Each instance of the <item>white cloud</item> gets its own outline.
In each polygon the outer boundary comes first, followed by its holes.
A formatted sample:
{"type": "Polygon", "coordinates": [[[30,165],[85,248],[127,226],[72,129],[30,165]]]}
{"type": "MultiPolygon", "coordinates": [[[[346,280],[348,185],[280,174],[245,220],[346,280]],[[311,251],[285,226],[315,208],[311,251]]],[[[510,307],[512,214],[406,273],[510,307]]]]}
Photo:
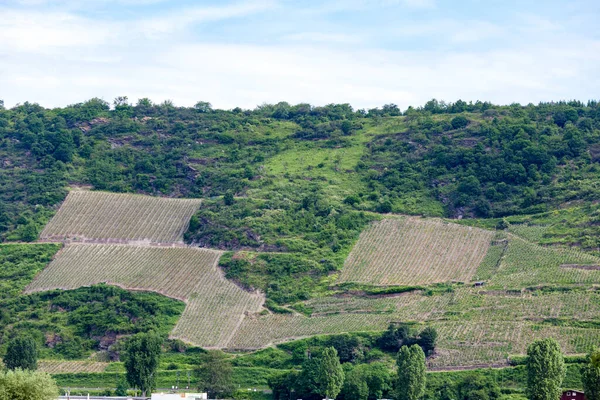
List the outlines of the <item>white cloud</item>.
{"type": "Polygon", "coordinates": [[[274,8],[277,3],[273,0],[257,0],[242,2],[216,7],[194,7],[183,9],[168,13],[166,15],[150,18],[143,19],[135,23],[135,29],[150,35],[162,34],[184,29],[193,24],[226,19],[240,17],[274,8]]]}
{"type": "Polygon", "coordinates": [[[354,44],[363,42],[363,38],[357,35],[353,35],[338,33],[310,32],[302,32],[300,33],[296,33],[283,36],[282,39],[291,41],[300,42],[334,43],[345,44],[354,44]]]}
{"type": "MultiPolygon", "coordinates": [[[[64,11],[42,12],[34,10],[0,8],[0,96],[8,106],[32,100],[46,106],[63,106],[98,96],[110,100],[119,95],[126,95],[131,99],[149,97],[157,102],[171,98],[177,105],[192,105],[199,100],[211,101],[216,107],[231,108],[238,106],[252,108],[265,102],[350,103],[359,108],[368,108],[392,102],[403,107],[422,104],[433,97],[453,101],[459,98],[467,100],[490,100],[498,103],[531,102],[576,98],[584,100],[595,97],[600,93],[600,82],[597,78],[600,62],[600,41],[586,36],[564,36],[564,31],[536,20],[513,32],[506,27],[479,20],[459,21],[448,19],[432,21],[426,24],[400,24],[392,29],[380,27],[387,39],[407,36],[416,38],[415,43],[438,40],[446,46],[417,47],[409,51],[379,49],[379,43],[357,30],[344,30],[342,25],[322,24],[323,29],[300,31],[289,28],[286,35],[260,44],[226,44],[215,41],[208,43],[182,30],[207,21],[222,21],[272,10],[281,11],[276,0],[256,0],[213,7],[194,7],[153,18],[141,18],[135,21],[111,21],[91,18],[64,11]],[[532,41],[528,29],[532,26],[551,32],[545,41],[532,41]],[[489,39],[502,39],[503,48],[480,45],[489,39]],[[471,46],[476,39],[479,46],[471,46]]],[[[377,0],[380,5],[407,4],[398,0],[377,0]]],[[[359,6],[364,0],[347,0],[359,6]]]]}
{"type": "MultiPolygon", "coordinates": [[[[134,20],[107,20],[82,17],[74,13],[62,11],[48,12],[34,10],[12,9],[0,9],[0,52],[10,50],[46,53],[56,52],[56,48],[76,47],[89,49],[93,46],[97,46],[109,43],[116,47],[126,45],[135,40],[137,35],[153,39],[158,39],[178,31],[184,30],[195,24],[240,17],[274,8],[276,4],[274,0],[254,0],[215,7],[192,7],[179,10],[155,17],[145,17],[134,20]]],[[[28,1],[45,1],[43,0],[24,0],[28,1]]]]}
{"type": "Polygon", "coordinates": [[[86,19],[69,13],[57,12],[51,12],[0,10],[0,51],[10,49],[22,51],[49,52],[52,48],[61,47],[88,46],[104,43],[118,34],[113,24],[98,22],[92,22],[86,19]]]}
{"type": "Polygon", "coordinates": [[[600,90],[600,85],[593,80],[583,86],[574,81],[585,65],[600,62],[600,42],[587,41],[580,44],[578,50],[565,51],[561,48],[527,48],[479,53],[401,52],[374,50],[331,49],[323,47],[198,44],[166,46],[144,56],[121,54],[119,62],[100,62],[72,59],[60,61],[36,58],[39,67],[26,56],[9,60],[4,65],[0,82],[8,106],[28,100],[37,101],[46,106],[57,106],[81,101],[95,96],[111,99],[118,95],[127,95],[131,99],[148,96],[156,102],[171,98],[177,105],[192,105],[199,100],[211,101],[216,107],[231,108],[238,106],[251,108],[264,102],[288,101],[292,103],[305,102],[320,104],[335,102],[348,102],[357,107],[372,107],[392,102],[403,107],[422,104],[433,97],[452,101],[461,98],[468,100],[490,100],[501,103],[520,102],[524,103],[577,97],[584,100],[595,96],[600,90]],[[51,63],[52,69],[42,67],[51,63]]]}

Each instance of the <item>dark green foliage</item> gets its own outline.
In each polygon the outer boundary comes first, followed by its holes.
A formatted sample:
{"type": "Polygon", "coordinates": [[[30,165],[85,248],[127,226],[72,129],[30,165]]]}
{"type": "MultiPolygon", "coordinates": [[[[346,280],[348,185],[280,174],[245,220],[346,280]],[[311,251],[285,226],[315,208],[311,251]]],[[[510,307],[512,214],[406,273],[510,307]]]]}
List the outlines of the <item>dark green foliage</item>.
{"type": "Polygon", "coordinates": [[[451,124],[453,129],[461,129],[466,127],[469,123],[469,120],[464,116],[460,115],[455,117],[451,120],[451,124]]]}
{"type": "Polygon", "coordinates": [[[566,371],[563,355],[559,345],[554,339],[548,338],[533,342],[527,349],[527,372],[528,376],[527,385],[527,392],[530,400],[555,400],[560,398],[562,384],[566,371]]]}
{"type": "Polygon", "coordinates": [[[436,329],[433,327],[426,327],[419,335],[417,342],[421,347],[427,356],[435,352],[436,343],[438,335],[436,329]]]}
{"type": "Polygon", "coordinates": [[[339,359],[341,363],[360,361],[363,357],[364,347],[360,338],[354,335],[346,334],[332,336],[327,340],[327,344],[335,349],[338,355],[339,359]]]}
{"type": "Polygon", "coordinates": [[[195,370],[195,374],[198,380],[198,389],[208,393],[209,397],[214,398],[225,398],[233,393],[233,388],[232,376],[233,370],[230,362],[225,355],[225,354],[219,351],[209,351],[199,355],[198,366],[195,370]]]}
{"type": "Polygon", "coordinates": [[[328,347],[323,350],[320,356],[306,359],[302,365],[302,370],[297,379],[295,385],[296,391],[301,398],[311,400],[315,400],[325,398],[335,399],[343,386],[344,378],[344,372],[338,358],[336,350],[332,347],[328,347]]]}
{"type": "Polygon", "coordinates": [[[59,290],[0,300],[7,315],[2,325],[8,326],[3,332],[3,341],[26,334],[31,335],[36,341],[41,354],[45,357],[57,356],[69,359],[78,359],[86,356],[93,350],[111,350],[116,343],[116,335],[126,335],[153,330],[166,335],[172,328],[183,311],[184,303],[153,293],[131,292],[118,288],[101,285],[67,291],[59,290]]]}
{"type": "Polygon", "coordinates": [[[411,346],[404,346],[400,348],[397,356],[398,378],[397,378],[395,399],[399,400],[418,400],[422,398],[425,392],[426,376],[425,354],[419,345],[413,345],[411,346]]]}
{"type": "Polygon", "coordinates": [[[597,350],[591,353],[588,357],[587,363],[581,367],[581,378],[586,399],[589,400],[600,400],[600,366],[594,361],[600,358],[600,351],[597,350]]]}
{"type": "Polygon", "coordinates": [[[345,372],[344,384],[339,397],[344,400],[367,400],[369,393],[369,389],[366,378],[356,367],[352,369],[346,369],[345,372]]]}
{"type": "Polygon", "coordinates": [[[414,340],[411,336],[410,329],[408,326],[401,324],[391,323],[386,331],[380,337],[377,342],[378,347],[386,351],[391,352],[397,352],[402,346],[406,345],[410,345],[414,343],[414,340]]]}
{"type": "Polygon", "coordinates": [[[231,192],[227,192],[224,196],[224,203],[226,206],[230,206],[234,204],[234,197],[232,193],[231,192]]]}
{"type": "Polygon", "coordinates": [[[320,393],[328,399],[335,399],[341,390],[344,380],[344,372],[341,366],[337,351],[332,347],[327,347],[323,352],[319,360],[319,367],[317,375],[317,379],[320,389],[320,393]]]}
{"type": "Polygon", "coordinates": [[[422,348],[426,355],[432,354],[435,350],[437,338],[437,332],[435,328],[431,327],[426,327],[418,334],[414,334],[411,330],[411,325],[395,323],[391,323],[386,331],[381,335],[377,341],[377,346],[385,351],[396,353],[402,346],[410,346],[417,343],[422,348]]]}
{"type": "Polygon", "coordinates": [[[153,332],[136,334],[129,339],[126,345],[126,351],[123,357],[126,370],[126,375],[128,383],[132,386],[141,390],[143,396],[152,391],[156,386],[156,372],[158,367],[163,339],[157,334],[153,332]]]}
{"type": "Polygon", "coordinates": [[[61,245],[55,244],[42,244],[28,245],[8,244],[6,245],[0,245],[0,301],[9,297],[17,296],[33,278],[36,274],[40,271],[49,263],[56,252],[60,249],[61,245]]]}
{"type": "Polygon", "coordinates": [[[463,379],[458,385],[457,389],[458,399],[461,400],[497,400],[501,395],[500,389],[496,383],[488,376],[480,374],[470,374],[463,379]]]}
{"type": "Polygon", "coordinates": [[[30,337],[25,336],[23,337],[18,337],[11,340],[8,344],[7,350],[3,360],[5,367],[11,370],[19,369],[28,370],[37,370],[37,362],[38,352],[35,340],[30,337]]]}
{"type": "Polygon", "coordinates": [[[273,400],[288,400],[292,398],[292,394],[295,389],[297,382],[299,373],[295,371],[289,372],[280,372],[272,375],[267,379],[269,387],[272,391],[273,400]]]}
{"type": "Polygon", "coordinates": [[[353,366],[349,364],[344,364],[345,376],[344,385],[338,398],[343,400],[364,399],[374,400],[388,397],[392,388],[393,380],[392,373],[389,367],[384,363],[377,363],[363,364],[353,366]]]}

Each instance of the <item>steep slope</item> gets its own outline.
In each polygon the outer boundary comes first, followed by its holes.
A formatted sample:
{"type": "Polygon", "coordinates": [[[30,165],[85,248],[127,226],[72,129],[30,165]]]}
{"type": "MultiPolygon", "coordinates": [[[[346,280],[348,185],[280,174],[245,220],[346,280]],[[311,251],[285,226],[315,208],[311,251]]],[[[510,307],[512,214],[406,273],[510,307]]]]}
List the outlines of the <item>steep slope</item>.
{"type": "Polygon", "coordinates": [[[264,297],[257,293],[248,293],[224,278],[216,266],[221,253],[216,251],[194,248],[173,248],[125,245],[87,244],[73,243],[67,245],[55,258],[34,280],[26,289],[26,293],[30,293],[55,289],[70,289],[102,283],[119,286],[129,290],[152,291],[187,302],[185,310],[172,332],[172,336],[203,347],[225,347],[230,337],[246,314],[259,311],[264,301],[264,297]]]}
{"type": "Polygon", "coordinates": [[[374,223],[364,231],[345,262],[339,281],[365,283],[376,285],[417,285],[453,281],[470,282],[487,251],[494,232],[454,224],[435,219],[407,217],[402,219],[386,219],[374,223]]]}

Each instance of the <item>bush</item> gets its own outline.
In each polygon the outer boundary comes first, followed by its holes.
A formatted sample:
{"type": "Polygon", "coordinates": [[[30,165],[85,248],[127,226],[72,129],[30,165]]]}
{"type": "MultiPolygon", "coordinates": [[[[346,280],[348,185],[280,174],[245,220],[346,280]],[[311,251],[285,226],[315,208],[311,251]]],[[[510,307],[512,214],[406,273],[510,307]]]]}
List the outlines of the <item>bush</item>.
{"type": "Polygon", "coordinates": [[[451,124],[453,128],[454,129],[461,129],[467,127],[469,123],[469,120],[465,117],[461,115],[455,117],[451,120],[451,124]]]}

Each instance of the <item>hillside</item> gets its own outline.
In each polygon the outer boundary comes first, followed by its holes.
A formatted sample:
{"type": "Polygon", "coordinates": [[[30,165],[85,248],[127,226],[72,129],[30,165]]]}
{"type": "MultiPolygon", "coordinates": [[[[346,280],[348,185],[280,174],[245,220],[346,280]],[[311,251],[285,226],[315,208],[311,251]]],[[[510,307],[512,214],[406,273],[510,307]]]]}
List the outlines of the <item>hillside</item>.
{"type": "Polygon", "coordinates": [[[438,352],[428,360],[430,368],[453,368],[476,365],[506,365],[509,356],[521,354],[533,338],[555,337],[569,355],[583,353],[600,343],[600,284],[598,156],[600,147],[600,107],[596,102],[498,106],[487,103],[431,103],[402,113],[392,105],[368,111],[353,110],[347,105],[266,105],[253,110],[211,110],[147,104],[121,105],[112,110],[99,98],[65,108],[50,110],[28,103],[0,113],[0,232],[3,242],[42,242],[0,245],[2,298],[0,357],[8,339],[26,332],[38,339],[46,368],[55,373],[105,371],[118,356],[119,345],[133,332],[157,330],[169,338],[167,359],[182,371],[189,367],[187,347],[222,348],[231,352],[261,349],[276,344],[279,358],[304,337],[352,333],[362,343],[364,356],[390,357],[376,340],[391,323],[407,323],[415,332],[432,325],[439,331],[438,352]]]}

